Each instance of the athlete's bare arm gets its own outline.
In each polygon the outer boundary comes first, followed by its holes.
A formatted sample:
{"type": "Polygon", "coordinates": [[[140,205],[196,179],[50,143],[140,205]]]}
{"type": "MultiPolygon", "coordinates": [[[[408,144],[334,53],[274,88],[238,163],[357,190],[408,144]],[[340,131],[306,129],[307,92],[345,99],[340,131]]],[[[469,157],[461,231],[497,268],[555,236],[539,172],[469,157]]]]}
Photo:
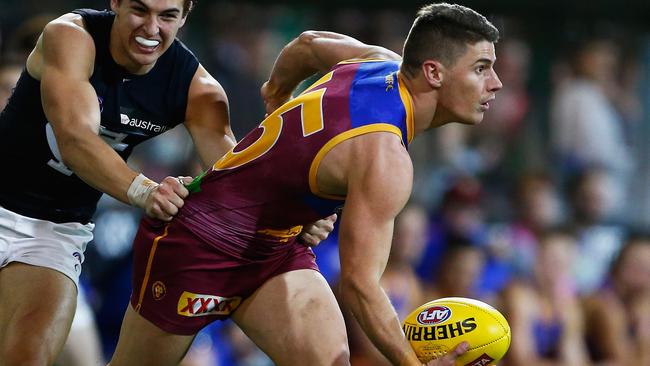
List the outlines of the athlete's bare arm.
{"type": "MultiPolygon", "coordinates": [[[[411,160],[399,137],[391,133],[380,132],[359,136],[338,146],[325,157],[319,169],[319,182],[338,191],[345,186],[348,191],[339,234],[339,247],[341,267],[340,282],[340,291],[342,303],[354,316],[373,343],[394,365],[422,365],[403,334],[398,316],[389,299],[379,283],[389,257],[395,218],[408,201],[411,191],[413,172],[411,160]],[[336,180],[344,183],[337,188],[336,180]],[[342,172],[340,165],[346,166],[342,172]]],[[[467,350],[468,344],[462,343],[443,357],[430,362],[428,366],[453,366],[456,358],[467,350]]]]}
{"type": "MultiPolygon", "coordinates": [[[[89,81],[94,67],[95,44],[89,33],[85,30],[80,16],[73,14],[67,14],[47,24],[27,63],[27,69],[31,76],[41,81],[41,89],[43,108],[55,134],[63,162],[88,184],[124,202],[129,203],[127,191],[138,174],[129,168],[120,156],[98,136],[100,121],[100,111],[96,93],[89,81]]],[[[144,208],[147,215],[168,221],[182,207],[183,199],[189,192],[175,179],[168,177],[159,186],[151,181],[152,188],[139,205],[144,208]]]]}
{"type": "Polygon", "coordinates": [[[379,283],[387,262],[390,250],[394,219],[407,202],[411,191],[412,173],[412,163],[398,136],[388,133],[375,133],[355,138],[350,147],[350,164],[347,168],[347,197],[339,234],[339,246],[341,266],[340,290],[343,303],[353,314],[365,332],[382,353],[395,365],[421,365],[404,336],[396,313],[389,300],[379,283]]]}
{"type": "Polygon", "coordinates": [[[392,60],[401,60],[401,56],[383,47],[365,44],[352,37],[336,33],[323,31],[306,31],[285,46],[276,60],[269,79],[262,87],[262,95],[265,101],[266,110],[269,114],[289,99],[294,89],[306,78],[318,72],[324,73],[328,71],[339,62],[350,59],[366,59],[370,58],[392,60]]]}
{"type": "Polygon", "coordinates": [[[229,122],[228,100],[222,87],[200,64],[190,84],[185,125],[192,138],[204,169],[211,167],[214,163],[235,145],[236,140],[231,130],[229,122]]]}

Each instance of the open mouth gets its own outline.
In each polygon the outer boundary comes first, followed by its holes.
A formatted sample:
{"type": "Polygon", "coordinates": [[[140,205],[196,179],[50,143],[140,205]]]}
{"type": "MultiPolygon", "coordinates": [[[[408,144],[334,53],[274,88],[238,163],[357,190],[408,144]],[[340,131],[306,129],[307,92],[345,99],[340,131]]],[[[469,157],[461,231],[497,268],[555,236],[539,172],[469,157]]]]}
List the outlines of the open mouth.
{"type": "Polygon", "coordinates": [[[480,103],[481,109],[485,111],[489,109],[490,107],[490,102],[494,100],[494,97],[491,98],[482,103],[480,103]]]}

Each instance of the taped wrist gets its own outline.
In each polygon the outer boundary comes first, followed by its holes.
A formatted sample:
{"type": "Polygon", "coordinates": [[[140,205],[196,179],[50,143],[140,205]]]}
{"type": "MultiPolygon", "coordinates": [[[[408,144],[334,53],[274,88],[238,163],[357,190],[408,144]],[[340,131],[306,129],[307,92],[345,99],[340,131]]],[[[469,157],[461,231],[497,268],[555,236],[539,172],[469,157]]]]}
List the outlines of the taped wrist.
{"type": "Polygon", "coordinates": [[[133,181],[128,189],[127,194],[128,199],[131,205],[143,208],[145,205],[146,200],[151,193],[159,184],[149,179],[145,176],[143,174],[139,174],[133,181]]]}

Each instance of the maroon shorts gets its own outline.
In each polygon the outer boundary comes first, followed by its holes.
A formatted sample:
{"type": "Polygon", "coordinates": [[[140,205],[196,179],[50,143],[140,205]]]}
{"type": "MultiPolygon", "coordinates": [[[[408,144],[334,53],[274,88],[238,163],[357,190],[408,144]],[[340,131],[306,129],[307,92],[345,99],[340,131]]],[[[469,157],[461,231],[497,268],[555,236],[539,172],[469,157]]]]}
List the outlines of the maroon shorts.
{"type": "Polygon", "coordinates": [[[234,256],[212,244],[208,245],[193,234],[181,223],[177,221],[161,226],[153,224],[151,220],[143,219],[134,242],[134,263],[131,304],[138,313],[168,333],[183,335],[192,335],[211,322],[229,317],[241,303],[245,299],[272,277],[294,270],[305,269],[318,270],[313,252],[308,248],[299,244],[287,244],[286,248],[262,259],[250,260],[234,256]]]}

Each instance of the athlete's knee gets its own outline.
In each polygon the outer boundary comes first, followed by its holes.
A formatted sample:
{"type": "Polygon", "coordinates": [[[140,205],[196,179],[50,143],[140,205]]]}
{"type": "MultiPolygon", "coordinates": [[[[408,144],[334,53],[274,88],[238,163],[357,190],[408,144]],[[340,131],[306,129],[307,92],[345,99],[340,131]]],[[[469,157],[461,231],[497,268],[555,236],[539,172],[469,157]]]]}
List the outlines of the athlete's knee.
{"type": "MultiPolygon", "coordinates": [[[[326,364],[334,366],[350,366],[350,353],[349,348],[347,342],[344,342],[333,345],[329,348],[328,352],[323,352],[320,354],[328,354],[330,357],[329,361],[326,362],[326,364]]],[[[320,352],[323,350],[319,350],[319,354],[320,352]]]]}
{"type": "Polygon", "coordinates": [[[315,344],[308,347],[304,347],[300,349],[292,349],[290,353],[292,355],[288,358],[277,359],[273,358],[277,365],[291,365],[291,366],[300,364],[311,365],[334,366],[350,366],[350,352],[347,342],[340,343],[328,342],[315,344]]]}
{"type": "Polygon", "coordinates": [[[350,353],[349,348],[347,342],[341,346],[339,351],[336,355],[333,361],[333,365],[336,366],[350,366],[350,353]]]}
{"type": "Polygon", "coordinates": [[[331,365],[338,366],[350,366],[350,352],[348,340],[344,324],[339,327],[334,326],[330,329],[330,333],[324,336],[323,340],[320,344],[321,348],[317,351],[321,354],[328,355],[330,361],[331,360],[331,365]]]}

